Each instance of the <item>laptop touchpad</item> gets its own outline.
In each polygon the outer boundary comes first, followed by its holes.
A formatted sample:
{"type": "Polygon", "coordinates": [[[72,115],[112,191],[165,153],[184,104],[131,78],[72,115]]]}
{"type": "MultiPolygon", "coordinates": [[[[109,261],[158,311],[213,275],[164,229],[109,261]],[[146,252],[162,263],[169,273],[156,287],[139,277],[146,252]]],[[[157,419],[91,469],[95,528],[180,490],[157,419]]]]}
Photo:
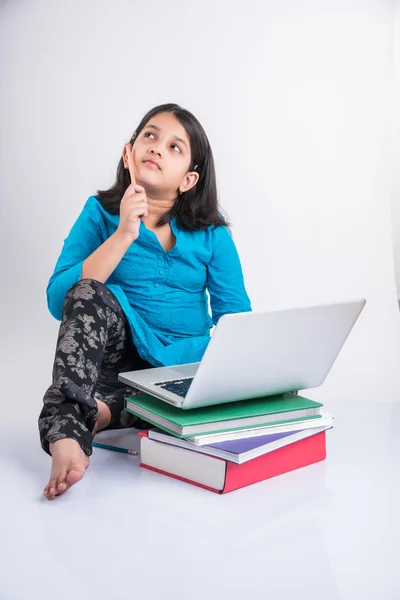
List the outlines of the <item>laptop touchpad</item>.
{"type": "Polygon", "coordinates": [[[194,376],[197,370],[199,365],[198,364],[192,364],[184,365],[174,368],[170,368],[170,371],[177,374],[177,376],[182,377],[189,377],[194,376]]]}

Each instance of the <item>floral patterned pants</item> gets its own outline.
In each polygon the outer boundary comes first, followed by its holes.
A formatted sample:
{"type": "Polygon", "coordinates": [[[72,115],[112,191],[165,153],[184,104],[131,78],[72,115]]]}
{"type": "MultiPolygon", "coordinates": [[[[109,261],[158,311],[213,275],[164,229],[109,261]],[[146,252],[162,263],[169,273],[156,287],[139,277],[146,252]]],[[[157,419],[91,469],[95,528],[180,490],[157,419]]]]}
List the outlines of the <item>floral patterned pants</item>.
{"type": "Polygon", "coordinates": [[[94,395],[107,404],[111,413],[111,421],[107,428],[135,427],[142,428],[150,427],[147,423],[124,410],[124,396],[141,393],[134,388],[127,386],[118,380],[118,372],[150,368],[151,364],[143,360],[139,355],[133,343],[129,326],[126,317],[114,295],[104,284],[92,279],[81,279],[68,292],[65,296],[54,361],[52,383],[44,395],[43,407],[39,417],[39,429],[42,448],[50,455],[49,444],[63,438],[71,438],[77,441],[86,455],[90,456],[92,452],[93,431],[98,411],[94,395]]]}

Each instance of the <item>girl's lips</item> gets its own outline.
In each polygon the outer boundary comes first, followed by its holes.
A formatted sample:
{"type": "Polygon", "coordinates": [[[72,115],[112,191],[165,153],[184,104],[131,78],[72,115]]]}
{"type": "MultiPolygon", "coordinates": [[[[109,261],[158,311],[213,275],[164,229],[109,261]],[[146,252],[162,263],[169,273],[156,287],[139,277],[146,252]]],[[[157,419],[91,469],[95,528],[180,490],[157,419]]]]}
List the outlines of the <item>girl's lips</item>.
{"type": "Polygon", "coordinates": [[[150,167],[160,169],[159,165],[156,163],[152,161],[148,160],[144,161],[144,163],[145,164],[150,167]]]}

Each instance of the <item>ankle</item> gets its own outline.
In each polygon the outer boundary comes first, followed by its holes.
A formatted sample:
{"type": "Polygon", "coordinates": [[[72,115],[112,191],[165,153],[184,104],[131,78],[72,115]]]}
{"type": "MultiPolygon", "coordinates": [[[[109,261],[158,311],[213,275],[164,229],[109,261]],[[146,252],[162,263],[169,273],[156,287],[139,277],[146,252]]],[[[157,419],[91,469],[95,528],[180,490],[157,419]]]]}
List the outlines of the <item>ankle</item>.
{"type": "Polygon", "coordinates": [[[53,455],[54,448],[56,447],[56,451],[60,450],[61,452],[61,448],[69,447],[74,449],[78,449],[75,447],[78,447],[83,453],[83,451],[79,443],[75,440],[71,438],[59,438],[61,439],[54,441],[56,442],[49,443],[49,450],[51,455],[53,455]]]}
{"type": "Polygon", "coordinates": [[[111,420],[111,413],[108,405],[101,400],[97,398],[95,398],[97,402],[98,406],[98,413],[96,426],[96,430],[98,431],[108,426],[111,420]]]}

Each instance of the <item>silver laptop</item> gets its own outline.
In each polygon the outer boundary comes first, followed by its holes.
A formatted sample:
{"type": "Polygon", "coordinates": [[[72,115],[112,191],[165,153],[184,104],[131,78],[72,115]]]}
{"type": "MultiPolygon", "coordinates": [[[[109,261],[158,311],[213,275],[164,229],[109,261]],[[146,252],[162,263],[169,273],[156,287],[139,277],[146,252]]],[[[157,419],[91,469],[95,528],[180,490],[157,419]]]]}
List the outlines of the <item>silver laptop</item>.
{"type": "Polygon", "coordinates": [[[196,363],[125,372],[119,373],[119,379],[126,384],[183,409],[189,409],[262,396],[294,392],[319,386],[323,383],[366,303],[365,298],[330,304],[267,312],[249,312],[224,315],[220,318],[201,361],[196,363]]]}

